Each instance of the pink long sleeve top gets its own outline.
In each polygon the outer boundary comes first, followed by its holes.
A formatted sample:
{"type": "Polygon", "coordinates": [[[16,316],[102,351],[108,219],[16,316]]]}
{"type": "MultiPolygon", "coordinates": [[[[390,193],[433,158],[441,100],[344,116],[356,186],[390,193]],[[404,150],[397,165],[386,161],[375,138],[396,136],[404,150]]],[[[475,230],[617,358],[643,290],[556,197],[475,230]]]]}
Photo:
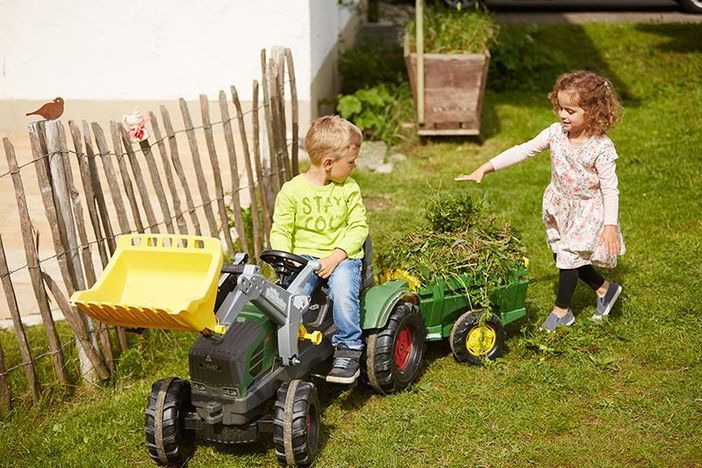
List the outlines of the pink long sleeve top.
{"type": "Polygon", "coordinates": [[[615,160],[619,157],[611,140],[606,135],[592,136],[581,147],[572,145],[563,131],[560,123],[554,123],[531,140],[511,148],[489,160],[496,171],[503,169],[532,157],[548,148],[551,150],[551,187],[562,196],[575,199],[591,198],[601,194],[603,205],[603,220],[605,225],[618,225],[619,194],[615,160]]]}

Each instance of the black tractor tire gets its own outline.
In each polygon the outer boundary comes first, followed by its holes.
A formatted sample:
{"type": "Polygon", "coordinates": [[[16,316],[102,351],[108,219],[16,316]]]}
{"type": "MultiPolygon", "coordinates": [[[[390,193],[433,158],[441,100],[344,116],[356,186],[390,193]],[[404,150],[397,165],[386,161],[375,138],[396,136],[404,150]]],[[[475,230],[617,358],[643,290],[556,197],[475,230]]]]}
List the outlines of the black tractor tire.
{"type": "Polygon", "coordinates": [[[506,334],[501,321],[494,313],[481,324],[481,318],[484,312],[480,309],[464,313],[456,320],[452,329],[449,340],[450,346],[456,360],[473,364],[480,364],[483,358],[493,360],[503,355],[505,351],[506,334]]]}
{"type": "Polygon", "coordinates": [[[382,394],[389,394],[399,392],[406,388],[417,379],[424,361],[426,331],[424,318],[417,306],[408,302],[399,302],[393,309],[384,328],[375,330],[367,336],[366,369],[368,382],[376,391],[382,394]]]}
{"type": "Polygon", "coordinates": [[[172,466],[182,466],[191,458],[195,450],[195,439],[193,431],[185,430],[184,417],[187,412],[193,410],[191,402],[191,389],[190,382],[174,377],[157,381],[153,385],[147,401],[144,428],[148,453],[152,460],[159,465],[172,466]]]}
{"type": "Polygon", "coordinates": [[[689,13],[702,14],[702,1],[698,0],[677,0],[682,10],[689,13]]]}
{"type": "Polygon", "coordinates": [[[279,462],[283,466],[297,466],[306,467],[312,464],[317,454],[319,443],[319,402],[316,387],[310,382],[299,380],[293,380],[283,384],[278,390],[274,408],[274,426],[273,437],[275,448],[275,452],[279,462]]]}

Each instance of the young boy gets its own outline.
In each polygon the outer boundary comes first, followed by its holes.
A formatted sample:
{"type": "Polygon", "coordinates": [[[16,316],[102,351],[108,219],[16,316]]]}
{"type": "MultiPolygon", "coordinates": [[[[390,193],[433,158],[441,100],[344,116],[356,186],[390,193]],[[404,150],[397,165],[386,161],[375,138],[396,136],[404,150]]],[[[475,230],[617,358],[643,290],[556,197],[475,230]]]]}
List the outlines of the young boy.
{"type": "Polygon", "coordinates": [[[368,234],[365,208],[362,202],[359,185],[349,176],[355,167],[363,136],[355,125],[337,116],[324,116],[314,120],[305,138],[305,145],[311,164],[308,171],[295,177],[283,185],[276,199],[270,241],[272,248],[320,260],[322,267],[308,290],[312,291],[320,279],[328,280],[329,295],[333,303],[333,319],[337,330],[331,341],[335,349],[333,367],[326,379],[330,382],[349,384],[354,382],[359,375],[359,362],[363,347],[360,319],[361,260],[363,256],[363,244],[368,234]]]}

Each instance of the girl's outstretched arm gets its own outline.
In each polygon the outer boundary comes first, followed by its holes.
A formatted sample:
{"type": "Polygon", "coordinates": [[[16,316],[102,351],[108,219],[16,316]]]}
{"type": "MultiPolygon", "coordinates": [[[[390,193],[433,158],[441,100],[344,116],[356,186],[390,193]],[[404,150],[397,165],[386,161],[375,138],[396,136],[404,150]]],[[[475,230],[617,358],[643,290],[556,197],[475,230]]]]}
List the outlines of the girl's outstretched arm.
{"type": "Polygon", "coordinates": [[[511,166],[518,163],[539,153],[549,147],[551,126],[542,131],[534,138],[525,143],[513,147],[501,153],[482,165],[470,174],[464,174],[457,177],[453,180],[460,181],[467,181],[471,180],[480,183],[485,174],[511,166]]]}
{"type": "Polygon", "coordinates": [[[453,180],[458,181],[473,181],[477,183],[481,183],[482,179],[487,173],[494,172],[494,168],[491,162],[488,161],[483,164],[477,169],[470,174],[463,174],[458,176],[453,180]]]}

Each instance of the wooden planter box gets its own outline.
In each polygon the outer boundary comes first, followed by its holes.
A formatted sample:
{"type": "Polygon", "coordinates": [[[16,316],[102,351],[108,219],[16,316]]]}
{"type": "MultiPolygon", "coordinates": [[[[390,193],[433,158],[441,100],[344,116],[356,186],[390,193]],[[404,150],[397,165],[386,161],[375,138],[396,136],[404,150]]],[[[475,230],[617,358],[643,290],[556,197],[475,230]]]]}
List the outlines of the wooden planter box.
{"type": "MultiPolygon", "coordinates": [[[[424,54],[425,82],[425,113],[424,124],[418,126],[418,135],[480,135],[480,117],[490,58],[489,51],[484,54],[424,54]]],[[[417,105],[416,74],[416,54],[410,53],[405,59],[415,103],[417,105]]]]}

